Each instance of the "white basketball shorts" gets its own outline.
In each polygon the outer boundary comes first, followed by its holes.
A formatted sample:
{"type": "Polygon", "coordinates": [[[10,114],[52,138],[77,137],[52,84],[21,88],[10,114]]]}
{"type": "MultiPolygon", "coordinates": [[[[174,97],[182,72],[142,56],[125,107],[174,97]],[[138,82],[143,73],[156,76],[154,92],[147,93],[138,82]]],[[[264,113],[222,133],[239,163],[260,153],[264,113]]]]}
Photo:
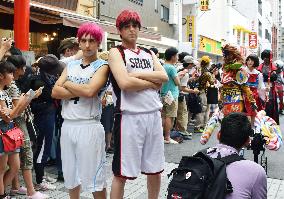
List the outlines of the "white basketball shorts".
{"type": "Polygon", "coordinates": [[[90,192],[101,191],[106,187],[106,176],[105,163],[106,159],[105,148],[105,135],[103,127],[99,121],[89,120],[84,121],[84,120],[77,121],[69,120],[64,120],[62,127],[61,138],[61,150],[62,166],[66,189],[72,189],[80,185],[82,190],[90,192]]]}
{"type": "Polygon", "coordinates": [[[162,127],[161,113],[158,111],[154,111],[156,112],[135,114],[125,113],[115,115],[115,120],[113,132],[114,138],[114,155],[112,167],[113,172],[115,176],[122,177],[128,179],[134,179],[138,176],[140,172],[147,175],[154,175],[163,172],[165,159],[164,154],[163,132],[162,127]]]}

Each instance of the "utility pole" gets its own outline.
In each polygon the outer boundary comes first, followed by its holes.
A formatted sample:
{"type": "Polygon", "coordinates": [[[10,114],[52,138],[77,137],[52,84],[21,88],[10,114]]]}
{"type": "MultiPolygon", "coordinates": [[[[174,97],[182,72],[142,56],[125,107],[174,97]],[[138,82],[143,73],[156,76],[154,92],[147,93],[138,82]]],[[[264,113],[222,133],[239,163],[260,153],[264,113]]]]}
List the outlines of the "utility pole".
{"type": "Polygon", "coordinates": [[[97,19],[100,20],[101,14],[100,12],[101,0],[97,0],[97,19]]]}
{"type": "Polygon", "coordinates": [[[180,45],[183,41],[182,40],[183,33],[182,28],[182,19],[183,15],[182,12],[182,8],[183,0],[178,0],[178,6],[179,4],[178,11],[179,9],[178,16],[178,42],[180,45]]]}
{"type": "Polygon", "coordinates": [[[28,51],[29,49],[29,28],[30,22],[29,24],[30,16],[30,0],[15,0],[14,3],[14,35],[15,43],[16,47],[23,51],[28,51]]]}

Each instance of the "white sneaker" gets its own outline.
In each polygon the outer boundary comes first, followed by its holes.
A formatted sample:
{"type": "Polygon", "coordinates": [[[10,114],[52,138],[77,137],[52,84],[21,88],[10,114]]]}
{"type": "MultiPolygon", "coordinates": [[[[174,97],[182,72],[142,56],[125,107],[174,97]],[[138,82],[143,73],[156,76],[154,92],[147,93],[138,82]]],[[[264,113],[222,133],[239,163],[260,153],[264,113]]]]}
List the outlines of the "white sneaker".
{"type": "Polygon", "coordinates": [[[42,182],[43,183],[37,184],[35,184],[35,189],[36,191],[40,191],[55,190],[56,188],[56,186],[51,184],[50,183],[45,181],[44,179],[42,182]]]}
{"type": "Polygon", "coordinates": [[[180,144],[174,140],[170,138],[169,140],[164,140],[164,143],[167,144],[180,144]]]}

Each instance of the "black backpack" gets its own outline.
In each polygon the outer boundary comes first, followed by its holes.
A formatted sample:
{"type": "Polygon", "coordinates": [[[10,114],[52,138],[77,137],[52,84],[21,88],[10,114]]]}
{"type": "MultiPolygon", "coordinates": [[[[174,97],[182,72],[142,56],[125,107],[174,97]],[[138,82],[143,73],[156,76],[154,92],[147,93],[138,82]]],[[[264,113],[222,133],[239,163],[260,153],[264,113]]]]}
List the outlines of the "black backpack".
{"type": "MultiPolygon", "coordinates": [[[[167,199],[224,199],[227,193],[233,193],[233,188],[230,181],[227,178],[226,169],[226,165],[236,161],[245,160],[237,154],[233,154],[222,158],[220,158],[220,154],[218,154],[219,158],[212,158],[206,154],[206,149],[199,152],[192,156],[183,156],[179,164],[178,168],[172,170],[168,177],[172,176],[172,179],[169,184],[168,188],[168,192],[167,199]]],[[[209,153],[215,152],[217,148],[213,148],[209,153]]]]}

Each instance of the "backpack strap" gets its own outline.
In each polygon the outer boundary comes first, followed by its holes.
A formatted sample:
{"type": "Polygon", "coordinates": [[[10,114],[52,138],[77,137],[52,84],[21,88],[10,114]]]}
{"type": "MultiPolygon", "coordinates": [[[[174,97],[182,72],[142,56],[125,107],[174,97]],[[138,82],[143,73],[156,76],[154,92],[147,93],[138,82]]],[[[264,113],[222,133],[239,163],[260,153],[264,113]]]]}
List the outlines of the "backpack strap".
{"type": "Polygon", "coordinates": [[[125,55],[124,51],[124,47],[121,45],[119,45],[115,47],[119,50],[119,51],[121,55],[125,65],[126,63],[125,55]]]}
{"type": "Polygon", "coordinates": [[[231,164],[232,163],[238,161],[245,160],[244,158],[235,153],[221,158],[218,160],[221,160],[223,162],[227,165],[231,164]]]}
{"type": "Polygon", "coordinates": [[[200,152],[206,155],[210,154],[211,153],[216,152],[217,148],[215,147],[212,148],[208,147],[199,151],[200,152]],[[208,152],[208,149],[212,149],[210,150],[208,152]]]}
{"type": "MultiPolygon", "coordinates": [[[[227,165],[228,165],[236,161],[246,160],[244,158],[235,153],[221,158],[221,154],[219,152],[218,155],[216,159],[220,160],[226,164],[227,165]]],[[[216,152],[217,148],[213,147],[213,148],[208,147],[208,148],[203,149],[198,152],[200,152],[206,155],[216,152]],[[208,152],[208,149],[212,149],[210,150],[208,152]]]]}

